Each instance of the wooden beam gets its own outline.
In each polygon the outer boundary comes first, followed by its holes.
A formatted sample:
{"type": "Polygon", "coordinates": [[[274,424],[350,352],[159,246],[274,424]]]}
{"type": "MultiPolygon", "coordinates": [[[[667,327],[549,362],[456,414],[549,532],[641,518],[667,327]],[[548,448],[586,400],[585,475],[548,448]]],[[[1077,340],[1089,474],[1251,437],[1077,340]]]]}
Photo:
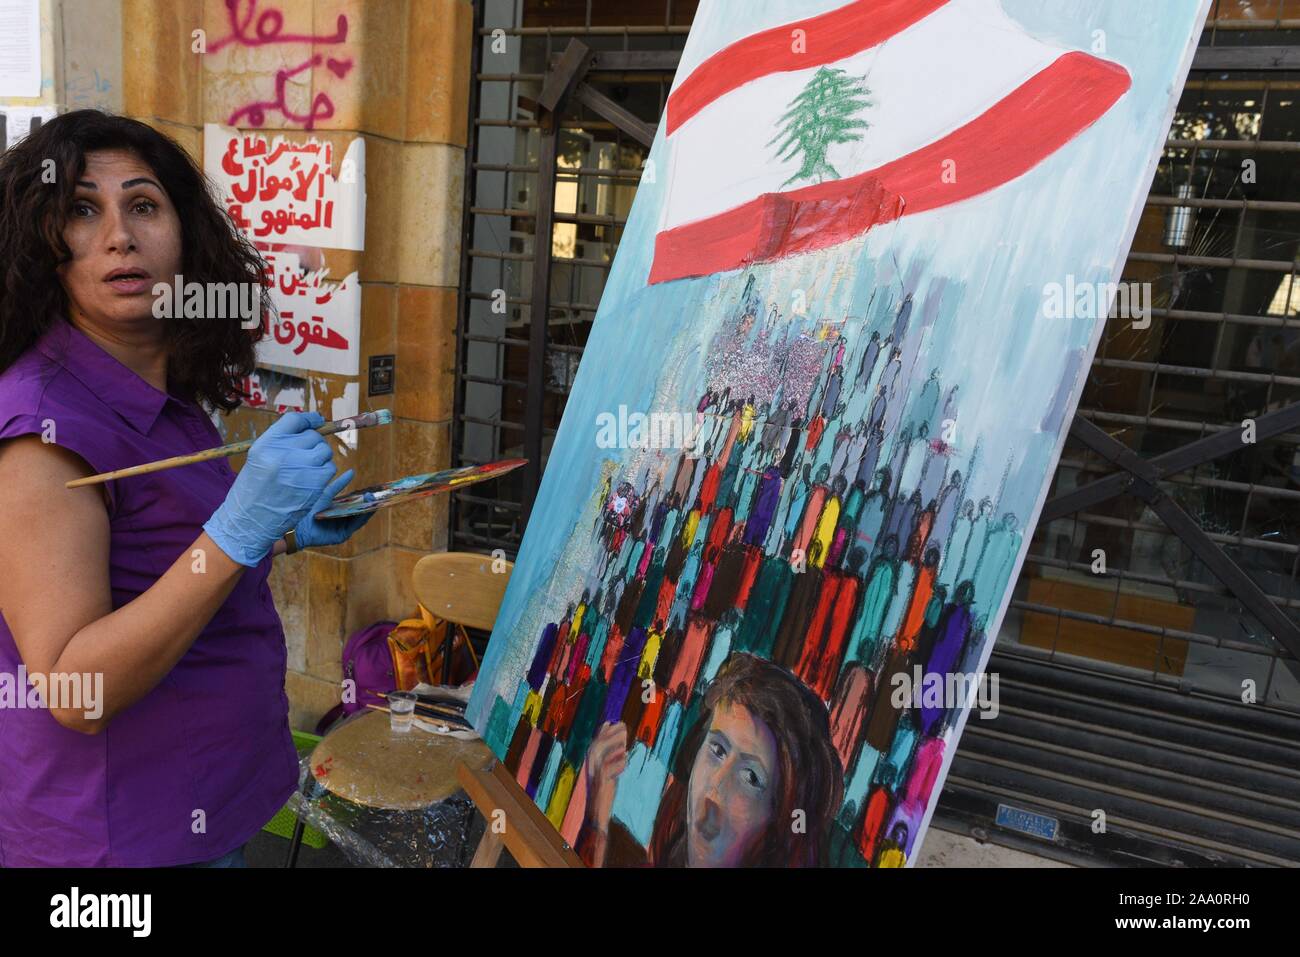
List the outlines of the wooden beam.
{"type": "MultiPolygon", "coordinates": [[[[1154,470],[1155,478],[1160,479],[1241,450],[1244,446],[1240,430],[1231,427],[1144,461],[1154,470]]],[[[1055,520],[1113,498],[1129,490],[1134,477],[1124,470],[1077,487],[1046,502],[1039,518],[1039,525],[1055,520]]],[[[1260,442],[1300,427],[1300,402],[1263,414],[1255,419],[1255,440],[1260,442]]],[[[1080,439],[1073,425],[1070,433],[1080,439]]]]}
{"type": "Polygon", "coordinates": [[[545,76],[542,89],[538,97],[538,103],[543,109],[553,112],[557,111],[569,92],[582,78],[590,67],[592,56],[591,50],[587,46],[576,39],[572,39],[552,68],[545,76]]]}
{"type": "Polygon", "coordinates": [[[680,61],[680,51],[600,51],[595,54],[592,69],[601,71],[620,72],[651,71],[676,72],[680,61]]]}

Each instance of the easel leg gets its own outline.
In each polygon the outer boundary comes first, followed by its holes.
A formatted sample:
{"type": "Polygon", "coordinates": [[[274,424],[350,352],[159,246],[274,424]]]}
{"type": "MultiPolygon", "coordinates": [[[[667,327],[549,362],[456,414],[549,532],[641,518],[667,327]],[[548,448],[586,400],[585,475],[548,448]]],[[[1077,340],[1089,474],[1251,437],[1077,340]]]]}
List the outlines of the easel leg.
{"type": "Polygon", "coordinates": [[[493,832],[490,827],[484,832],[470,865],[471,868],[495,868],[499,861],[504,845],[501,835],[493,832]]]}
{"type": "Polygon", "coordinates": [[[583,863],[501,763],[494,761],[490,770],[472,769],[462,762],[457,767],[457,778],[486,823],[486,829],[470,867],[495,867],[504,845],[520,867],[582,867],[583,863]]]}

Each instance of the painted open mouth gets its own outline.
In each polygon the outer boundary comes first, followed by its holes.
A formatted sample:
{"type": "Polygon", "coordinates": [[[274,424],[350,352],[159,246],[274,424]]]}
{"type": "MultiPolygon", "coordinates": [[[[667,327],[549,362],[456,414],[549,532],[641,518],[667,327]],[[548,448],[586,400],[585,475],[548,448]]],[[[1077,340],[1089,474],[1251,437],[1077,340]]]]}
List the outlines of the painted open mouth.
{"type": "Polygon", "coordinates": [[[694,831],[704,842],[711,843],[716,839],[721,831],[721,826],[716,820],[708,819],[697,821],[694,825],[694,831]]]}

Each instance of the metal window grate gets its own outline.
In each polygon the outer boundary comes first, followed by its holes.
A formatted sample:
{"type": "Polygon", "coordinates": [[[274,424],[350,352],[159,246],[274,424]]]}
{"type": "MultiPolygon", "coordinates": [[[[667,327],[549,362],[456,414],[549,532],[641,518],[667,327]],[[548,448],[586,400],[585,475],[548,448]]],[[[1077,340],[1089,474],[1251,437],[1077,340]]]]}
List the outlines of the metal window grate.
{"type": "MultiPolygon", "coordinates": [[[[550,296],[543,353],[539,362],[533,342],[533,271],[536,253],[540,131],[534,105],[547,69],[571,38],[577,37],[594,50],[622,57],[614,66],[642,66],[641,57],[681,51],[697,4],[694,0],[625,0],[481,0],[477,4],[471,134],[466,167],[466,201],[453,450],[456,462],[467,464],[499,458],[548,454],[636,189],[647,150],[576,102],[562,116],[555,168],[554,224],[549,238],[550,296]],[[540,431],[529,430],[529,395],[541,395],[540,431]]],[[[516,553],[534,489],[523,469],[473,491],[452,496],[451,547],[516,553]]],[[[672,69],[593,69],[585,79],[648,124],[657,123],[673,78],[672,69]]]]}
{"type": "MultiPolygon", "coordinates": [[[[1217,57],[1214,71],[1195,70],[1186,86],[1123,279],[1151,284],[1151,328],[1139,334],[1117,317],[1108,323],[1079,412],[1147,456],[1222,429],[1239,428],[1241,419],[1300,399],[1300,339],[1292,351],[1296,311],[1270,309],[1282,285],[1292,282],[1299,307],[1300,191],[1293,154],[1300,150],[1300,71],[1219,68],[1254,64],[1261,53],[1300,39],[1300,0],[1220,1],[1208,21],[1201,48],[1217,57]]],[[[642,56],[680,49],[696,4],[670,0],[657,4],[587,0],[484,0],[478,6],[472,138],[467,158],[467,196],[454,452],[465,464],[549,449],[630,207],[646,150],[577,104],[561,119],[550,262],[551,282],[545,353],[540,364],[534,357],[531,276],[536,250],[539,126],[533,108],[547,68],[572,36],[600,51],[642,56]],[[528,430],[527,399],[537,367],[546,375],[538,435],[528,430]]],[[[1141,506],[1121,499],[1039,528],[1001,639],[1010,651],[1027,653],[1023,632],[1054,631],[1046,654],[1068,653],[1060,622],[1074,619],[1139,633],[1126,618],[1036,600],[1056,581],[1114,590],[1113,608],[1128,589],[1182,610],[1173,616],[1225,615],[1229,624],[1173,630],[1205,638],[1232,628],[1251,636],[1238,650],[1272,659],[1280,652],[1158,521],[1143,518],[1141,506]],[[1108,552],[1107,576],[1090,574],[1093,549],[1108,552]]],[[[1285,435],[1171,478],[1163,487],[1202,521],[1283,607],[1293,608],[1300,492],[1297,435],[1285,435]]],[[[485,489],[454,495],[451,537],[454,547],[500,548],[514,555],[533,489],[518,471],[485,489]]],[[[647,122],[656,122],[673,78],[668,70],[596,70],[587,77],[647,122]]],[[[1112,469],[1090,453],[1069,448],[1053,484],[1057,491],[1112,469]]],[[[1300,709],[1300,690],[1268,684],[1260,699],[1278,707],[1300,709]]]]}
{"type": "MultiPolygon", "coordinates": [[[[1300,859],[1300,827],[1294,817],[1300,698],[1297,665],[1144,504],[1123,496],[1037,527],[990,665],[1004,679],[1003,720],[988,728],[974,720],[957,751],[939,811],[947,826],[988,828],[999,801],[1021,802],[1061,818],[1062,837],[1055,852],[1085,861],[1099,852],[1129,861],[1281,863],[1300,859]],[[1103,838],[1092,832],[1090,814],[1106,806],[1113,831],[1103,838]],[[1257,704],[1241,706],[1245,681],[1255,684],[1257,704]],[[1096,548],[1106,555],[1106,573],[1094,574],[1096,548]]],[[[1300,401],[1300,162],[1300,0],[1216,0],[1167,142],[1123,279],[1151,285],[1150,327],[1139,331],[1117,316],[1108,322],[1078,413],[1149,459],[1202,437],[1242,428],[1242,420],[1300,401]]],[[[571,38],[640,66],[682,47],[696,4],[683,0],[477,0],[462,276],[453,453],[464,464],[549,449],[635,192],[646,150],[577,104],[561,120],[550,256],[550,298],[540,362],[531,335],[541,130],[532,107],[548,67],[571,38]],[[538,369],[545,377],[539,428],[530,431],[526,398],[538,369]]],[[[1196,518],[1289,616],[1300,617],[1300,434],[1287,433],[1169,477],[1159,486],[1196,518]]],[[[453,496],[451,540],[456,549],[517,551],[532,494],[521,472],[453,496]]],[[[672,80],[672,70],[609,69],[586,78],[648,124],[658,120],[672,80]]],[[[1113,472],[1112,465],[1070,442],[1053,478],[1053,495],[1113,472]]]]}
{"type": "MultiPolygon", "coordinates": [[[[1147,458],[1205,435],[1244,428],[1242,422],[1300,400],[1300,183],[1294,154],[1300,150],[1300,73],[1256,70],[1258,48],[1300,44],[1299,21],[1278,18],[1292,5],[1273,2],[1268,23],[1230,16],[1248,5],[1222,0],[1208,23],[1200,51],[1215,48],[1214,71],[1194,69],[1182,97],[1123,278],[1151,288],[1150,328],[1137,330],[1130,319],[1111,316],[1078,412],[1147,458]]],[[[1039,525],[998,645],[998,653],[1071,662],[1070,666],[1113,670],[1240,703],[1245,680],[1255,680],[1260,705],[1300,713],[1300,683],[1284,651],[1141,502],[1123,496],[1076,515],[1039,525]],[[1143,665],[1121,652],[1105,654],[1106,636],[1148,634],[1143,665]],[[1105,556],[1106,574],[1093,573],[1097,553],[1105,556]]],[[[1300,436],[1287,433],[1162,481],[1161,489],[1188,510],[1290,616],[1300,607],[1296,576],[1300,555],[1300,436]]],[[[1113,470],[1113,466],[1070,442],[1054,477],[1054,494],[1113,470]]]]}

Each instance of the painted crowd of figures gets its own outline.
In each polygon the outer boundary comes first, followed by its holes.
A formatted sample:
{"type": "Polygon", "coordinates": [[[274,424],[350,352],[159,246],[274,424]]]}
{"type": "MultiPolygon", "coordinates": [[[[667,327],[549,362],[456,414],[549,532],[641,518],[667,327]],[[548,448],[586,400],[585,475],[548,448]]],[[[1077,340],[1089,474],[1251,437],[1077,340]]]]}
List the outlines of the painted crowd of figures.
{"type": "Polygon", "coordinates": [[[692,448],[647,451],[609,480],[588,545],[593,556],[582,593],[538,635],[532,661],[513,698],[495,699],[485,736],[536,803],[590,864],[848,866],[905,864],[942,763],[947,732],[962,703],[897,693],[901,678],[974,672],[1019,551],[1022,537],[1016,515],[997,513],[997,494],[976,499],[970,479],[979,451],[961,449],[957,393],[916,365],[929,332],[921,302],[882,298],[866,322],[784,318],[758,297],[752,281],[707,352],[700,432],[692,448]]]}

